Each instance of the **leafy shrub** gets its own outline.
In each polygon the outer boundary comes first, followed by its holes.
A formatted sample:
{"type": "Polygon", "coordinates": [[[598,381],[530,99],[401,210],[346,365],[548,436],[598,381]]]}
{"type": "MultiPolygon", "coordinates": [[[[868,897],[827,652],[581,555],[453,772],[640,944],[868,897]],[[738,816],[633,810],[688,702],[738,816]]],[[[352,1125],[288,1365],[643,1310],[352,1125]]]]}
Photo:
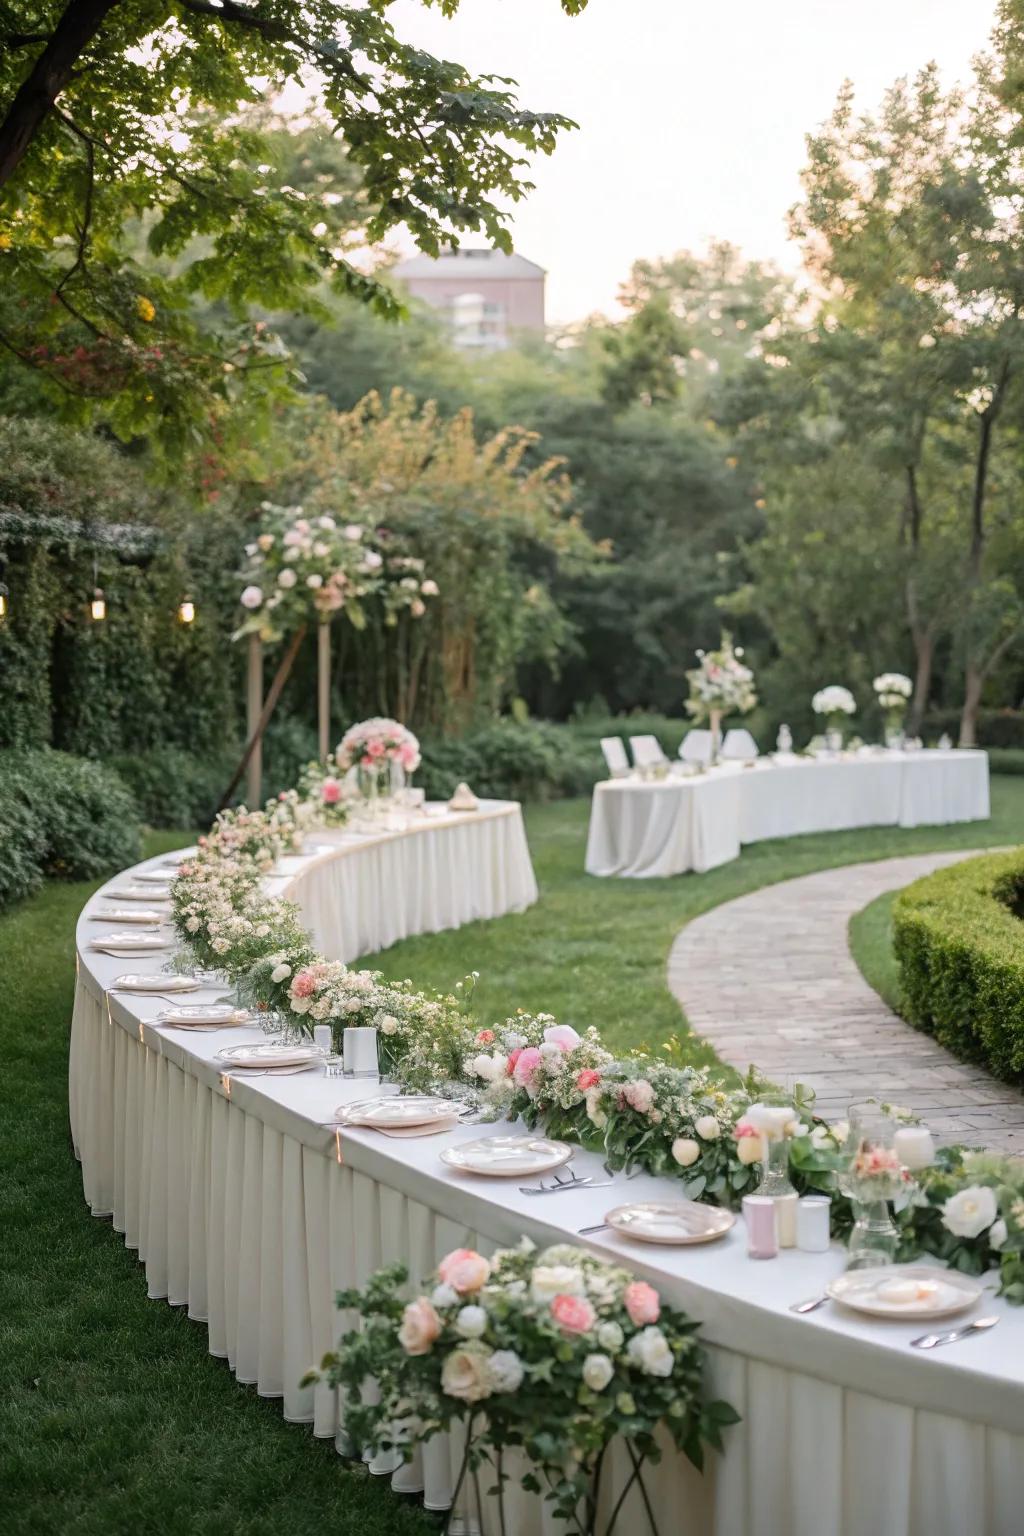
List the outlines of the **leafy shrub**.
{"type": "MultiPolygon", "coordinates": [[[[985,748],[1010,749],[1024,749],[1024,711],[988,708],[979,710],[976,726],[978,745],[985,748]]],[[[955,743],[958,738],[960,723],[960,711],[956,709],[929,711],[923,719],[922,736],[930,742],[946,732],[955,743]]]]}
{"type": "Polygon", "coordinates": [[[477,794],[490,797],[520,799],[546,799],[586,793],[601,773],[600,756],[593,760],[589,745],[576,739],[568,727],[541,723],[520,723],[507,719],[501,719],[457,739],[422,743],[423,763],[416,776],[430,798],[448,798],[460,780],[466,780],[477,794]]]}
{"type": "Polygon", "coordinates": [[[984,1063],[997,1076],[1013,1081],[1024,1080],[1024,922],[1024,848],[1008,854],[987,855],[943,869],[909,886],[897,897],[893,907],[894,946],[901,973],[904,1014],[913,1025],[932,1034],[958,1056],[984,1063]]]}
{"type": "Polygon", "coordinates": [[[43,874],[68,879],[94,879],[136,861],[139,854],[139,829],[136,803],[124,783],[113,771],[95,762],[42,748],[36,751],[0,753],[0,901],[5,903],[34,890],[43,874]]]}
{"type": "Polygon", "coordinates": [[[1019,775],[1024,774],[1024,750],[992,748],[988,750],[990,771],[995,774],[1019,775]]]}
{"type": "Polygon", "coordinates": [[[227,749],[217,754],[198,757],[176,748],[114,757],[107,762],[129,788],[135,799],[141,819],[150,826],[161,828],[205,828],[212,821],[231,774],[236,766],[239,752],[227,749]]]}

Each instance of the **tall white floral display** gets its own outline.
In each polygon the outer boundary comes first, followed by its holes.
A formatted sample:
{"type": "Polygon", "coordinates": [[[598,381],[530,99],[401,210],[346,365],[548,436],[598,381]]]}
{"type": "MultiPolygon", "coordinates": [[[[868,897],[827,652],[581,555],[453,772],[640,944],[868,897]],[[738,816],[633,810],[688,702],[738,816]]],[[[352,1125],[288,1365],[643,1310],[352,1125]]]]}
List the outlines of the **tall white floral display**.
{"type": "Polygon", "coordinates": [[[745,714],[755,707],[757,701],[753,671],[742,662],[743,648],[734,648],[729,633],[723,633],[718,650],[710,652],[697,651],[698,666],[686,673],[691,693],[686,702],[687,711],[697,723],[707,720],[712,734],[712,761],[717,760],[720,748],[722,719],[727,714],[745,714]]]}
{"type": "Polygon", "coordinates": [[[382,606],[385,625],[395,625],[402,614],[417,620],[427,612],[427,599],[438,596],[438,585],[424,574],[424,562],[408,552],[387,529],[340,521],[327,514],[306,517],[302,507],[282,507],[266,502],[261,505],[261,532],[246,546],[240,600],[244,615],[233,639],[248,638],[247,739],[245,754],[225,797],[225,804],[246,770],[248,804],[260,803],[262,771],[261,738],[311,622],[317,625],[318,687],[318,743],[321,762],[328,759],[330,728],[330,624],[340,618],[359,630],[365,627],[370,605],[382,606]],[[263,696],[263,645],[290,638],[268,694],[263,696]]]}

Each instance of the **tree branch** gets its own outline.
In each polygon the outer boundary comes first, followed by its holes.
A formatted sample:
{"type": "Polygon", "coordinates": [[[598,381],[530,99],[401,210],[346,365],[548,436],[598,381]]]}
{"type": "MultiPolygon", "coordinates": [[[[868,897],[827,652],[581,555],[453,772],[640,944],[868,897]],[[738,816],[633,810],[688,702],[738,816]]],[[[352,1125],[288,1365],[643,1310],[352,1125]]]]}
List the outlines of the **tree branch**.
{"type": "Polygon", "coordinates": [[[52,34],[16,93],[0,125],[0,188],[10,180],[43,124],[52,110],[57,98],[71,80],[75,66],[87,46],[97,34],[108,14],[121,0],[70,0],[52,34]]]}
{"type": "Polygon", "coordinates": [[[93,199],[95,180],[95,149],[92,137],[78,128],[72,119],[59,109],[55,109],[58,117],[83,144],[86,156],[87,180],[85,200],[75,260],[62,277],[55,291],[59,297],[65,286],[84,265],[92,217],[93,199]]]}

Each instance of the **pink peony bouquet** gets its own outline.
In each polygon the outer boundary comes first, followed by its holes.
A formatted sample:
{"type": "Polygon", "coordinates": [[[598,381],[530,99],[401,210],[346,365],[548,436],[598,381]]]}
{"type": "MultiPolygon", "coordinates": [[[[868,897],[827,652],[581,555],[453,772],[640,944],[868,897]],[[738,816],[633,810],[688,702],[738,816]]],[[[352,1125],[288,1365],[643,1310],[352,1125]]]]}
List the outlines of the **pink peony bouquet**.
{"type": "MultiPolygon", "coordinates": [[[[579,1509],[592,1502],[596,1474],[608,1442],[620,1434],[632,1446],[637,1477],[655,1449],[654,1436],[659,1427],[700,1467],[704,1442],[721,1449],[721,1429],[739,1417],[728,1404],[703,1400],[704,1357],[692,1322],[679,1310],[665,1305],[653,1287],[567,1243],[538,1251],[525,1237],[517,1248],[496,1251],[489,1259],[468,1247],[447,1254],[424,1289],[408,1300],[401,1268],[379,1272],[363,1290],[340,1293],[337,1305],[359,1311],[361,1322],[309,1378],[342,1387],[348,1408],[346,1428],[356,1444],[382,1450],[396,1444],[410,1460],[417,1445],[460,1423],[467,1430],[462,1478],[485,1471],[492,1498],[503,1499],[505,1474],[502,1457],[508,1449],[523,1452],[529,1466],[523,1486],[544,1494],[556,1519],[571,1519],[574,1531],[595,1530],[576,1523],[579,1509]],[[363,1386],[372,1377],[378,1391],[364,1395],[363,1386]]],[[[506,1528],[502,1509],[494,1529],[506,1528]]]]}
{"type": "Polygon", "coordinates": [[[418,739],[409,729],[392,719],[378,716],[352,726],[345,734],[336,751],[335,758],[339,771],[343,773],[355,766],[369,770],[382,769],[392,763],[398,764],[408,776],[420,765],[421,757],[418,739]]]}

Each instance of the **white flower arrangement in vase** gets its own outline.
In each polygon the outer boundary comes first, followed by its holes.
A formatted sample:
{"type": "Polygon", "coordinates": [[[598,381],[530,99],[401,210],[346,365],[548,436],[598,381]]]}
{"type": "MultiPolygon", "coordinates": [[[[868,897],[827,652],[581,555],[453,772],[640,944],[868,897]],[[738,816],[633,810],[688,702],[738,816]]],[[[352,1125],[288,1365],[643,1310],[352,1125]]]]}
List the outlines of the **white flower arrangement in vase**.
{"type": "Polygon", "coordinates": [[[719,649],[711,652],[697,650],[698,666],[686,673],[691,693],[686,702],[686,710],[697,721],[708,720],[713,740],[713,758],[717,758],[717,752],[721,734],[721,721],[725,714],[745,714],[755,707],[757,700],[753,671],[742,662],[743,648],[734,647],[729,633],[722,633],[719,649]]]}
{"type": "Polygon", "coordinates": [[[361,791],[369,799],[385,798],[405,786],[406,779],[420,764],[421,756],[418,738],[406,727],[392,718],[375,717],[351,726],[336,749],[335,758],[339,772],[346,773],[354,766],[358,772],[361,791]]]}
{"type": "Polygon", "coordinates": [[[850,690],[841,685],[829,685],[814,694],[812,700],[812,708],[815,714],[825,718],[826,726],[826,742],[830,751],[839,751],[842,746],[842,732],[844,720],[856,713],[856,702],[850,690]]]}
{"type": "Polygon", "coordinates": [[[880,674],[873,681],[873,688],[885,718],[886,739],[888,745],[899,745],[902,740],[903,723],[907,705],[913,693],[912,679],[903,674],[893,672],[880,674]]]}

